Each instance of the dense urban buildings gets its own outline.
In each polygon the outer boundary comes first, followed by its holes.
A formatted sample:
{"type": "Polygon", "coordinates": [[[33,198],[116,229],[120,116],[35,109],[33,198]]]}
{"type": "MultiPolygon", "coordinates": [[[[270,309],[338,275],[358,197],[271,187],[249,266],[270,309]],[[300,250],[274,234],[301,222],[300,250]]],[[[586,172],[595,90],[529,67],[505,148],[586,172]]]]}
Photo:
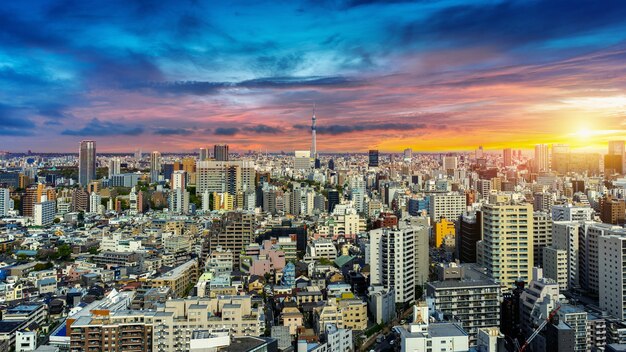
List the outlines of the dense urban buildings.
{"type": "Polygon", "coordinates": [[[101,1],[6,1],[0,12],[0,352],[626,352],[626,80],[626,1],[383,1],[361,0],[309,1],[101,1]]]}

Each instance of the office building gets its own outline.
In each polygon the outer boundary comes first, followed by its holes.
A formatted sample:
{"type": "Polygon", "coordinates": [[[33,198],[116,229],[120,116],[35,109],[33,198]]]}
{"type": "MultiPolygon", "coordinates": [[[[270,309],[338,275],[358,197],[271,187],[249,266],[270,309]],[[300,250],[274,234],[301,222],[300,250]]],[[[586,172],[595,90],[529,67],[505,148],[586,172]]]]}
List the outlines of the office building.
{"type": "Polygon", "coordinates": [[[505,148],[507,149],[503,149],[503,164],[506,168],[507,167],[512,165],[512,152],[511,148],[505,148]]]}
{"type": "Polygon", "coordinates": [[[377,150],[369,150],[368,155],[368,166],[371,167],[378,167],[379,165],[379,151],[377,150]]]}
{"type": "Polygon", "coordinates": [[[535,171],[539,173],[548,172],[550,171],[549,148],[547,144],[539,144],[535,146],[534,161],[535,171]]]}
{"type": "Polygon", "coordinates": [[[463,213],[459,221],[459,237],[460,245],[457,247],[460,261],[464,263],[476,263],[476,243],[482,239],[482,215],[480,211],[476,211],[472,212],[463,213]]]}
{"type": "Polygon", "coordinates": [[[79,157],[79,185],[83,187],[87,186],[90,182],[96,179],[96,141],[85,140],[80,142],[79,157]]]}
{"type": "Polygon", "coordinates": [[[201,147],[200,149],[199,147],[199,161],[204,161],[209,159],[210,157],[209,153],[209,149],[201,147]]]}
{"type": "Polygon", "coordinates": [[[443,159],[443,169],[447,171],[448,170],[457,170],[458,160],[456,156],[444,156],[443,159]]]}
{"type": "Polygon", "coordinates": [[[312,165],[311,160],[311,156],[310,151],[295,151],[294,158],[294,168],[297,170],[306,170],[311,169],[312,165]]]}
{"type": "Polygon", "coordinates": [[[483,231],[482,240],[478,242],[477,248],[479,264],[487,269],[487,275],[508,289],[512,289],[517,278],[528,282],[531,277],[531,270],[533,266],[533,219],[532,204],[488,204],[482,207],[483,225],[483,231]]]}
{"type": "Polygon", "coordinates": [[[215,161],[229,161],[229,146],[226,144],[217,144],[219,145],[214,145],[214,153],[213,153],[215,161]]]}
{"type": "Polygon", "coordinates": [[[600,217],[602,222],[610,224],[619,225],[623,225],[626,221],[626,203],[624,199],[619,199],[608,196],[606,196],[600,199],[600,217]]]}
{"type": "Polygon", "coordinates": [[[159,182],[159,176],[161,172],[161,153],[157,151],[153,151],[151,154],[150,163],[150,176],[151,182],[155,183],[159,182]]]}

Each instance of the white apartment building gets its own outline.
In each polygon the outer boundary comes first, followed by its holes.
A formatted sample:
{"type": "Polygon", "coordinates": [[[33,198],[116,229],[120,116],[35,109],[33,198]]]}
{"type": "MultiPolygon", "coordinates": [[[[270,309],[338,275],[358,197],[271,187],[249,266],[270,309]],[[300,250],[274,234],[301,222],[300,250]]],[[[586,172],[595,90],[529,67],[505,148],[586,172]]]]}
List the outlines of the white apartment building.
{"type": "Polygon", "coordinates": [[[437,194],[435,195],[431,195],[429,201],[429,214],[432,221],[439,221],[441,217],[445,217],[446,219],[457,220],[461,214],[463,214],[466,210],[466,199],[464,195],[456,194],[437,194]]]}
{"type": "Polygon", "coordinates": [[[50,225],[53,223],[55,216],[55,201],[48,201],[42,199],[42,202],[36,203],[34,205],[34,222],[36,226],[45,226],[50,225]]]}
{"type": "Polygon", "coordinates": [[[598,242],[598,246],[599,258],[598,262],[599,266],[599,300],[600,308],[621,320],[626,320],[626,236],[620,235],[608,235],[599,237],[598,242]]]}

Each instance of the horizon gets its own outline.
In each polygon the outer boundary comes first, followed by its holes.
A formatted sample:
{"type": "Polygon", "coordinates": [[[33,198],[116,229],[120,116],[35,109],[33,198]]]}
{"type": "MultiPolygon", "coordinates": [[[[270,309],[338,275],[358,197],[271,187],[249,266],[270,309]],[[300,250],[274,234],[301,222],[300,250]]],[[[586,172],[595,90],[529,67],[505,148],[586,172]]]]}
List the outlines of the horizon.
{"type": "Polygon", "coordinates": [[[540,2],[483,0],[399,1],[356,0],[275,2],[250,3],[242,0],[221,4],[203,1],[163,1],[158,3],[113,1],[94,6],[85,2],[52,1],[7,3],[0,14],[0,150],[19,151],[56,149],[58,153],[77,152],[80,139],[95,139],[103,153],[116,153],[137,148],[187,154],[204,145],[228,143],[233,151],[282,151],[307,150],[310,146],[313,105],[317,119],[317,146],[322,153],[363,152],[373,148],[390,154],[407,148],[431,153],[470,152],[482,144],[487,151],[509,148],[528,150],[536,144],[569,144],[573,151],[605,152],[608,140],[626,139],[626,3],[612,0],[597,3],[580,0],[540,2]]]}

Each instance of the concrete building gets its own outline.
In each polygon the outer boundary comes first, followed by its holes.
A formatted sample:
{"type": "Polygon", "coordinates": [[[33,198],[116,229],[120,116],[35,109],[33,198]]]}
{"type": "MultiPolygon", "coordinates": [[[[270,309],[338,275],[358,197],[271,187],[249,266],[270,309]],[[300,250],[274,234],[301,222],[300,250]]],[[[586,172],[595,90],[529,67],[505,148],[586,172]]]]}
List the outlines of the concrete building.
{"type": "Polygon", "coordinates": [[[566,205],[556,205],[552,206],[552,221],[591,221],[594,211],[592,208],[585,206],[568,204],[566,205]]]}
{"type": "Polygon", "coordinates": [[[599,258],[598,262],[599,280],[598,284],[599,290],[599,300],[600,308],[621,320],[626,320],[626,296],[625,292],[626,282],[626,236],[616,235],[609,235],[598,237],[598,248],[599,258]]]}
{"type": "Polygon", "coordinates": [[[9,211],[13,209],[12,202],[10,197],[10,193],[9,189],[4,188],[0,188],[0,217],[7,216],[9,211]]]}
{"type": "Polygon", "coordinates": [[[465,280],[460,281],[454,280],[444,281],[430,282],[426,284],[426,296],[433,301],[434,309],[443,313],[450,318],[461,322],[464,330],[469,336],[470,345],[475,345],[477,340],[479,329],[484,328],[499,327],[500,309],[500,305],[502,298],[500,285],[494,282],[482,280],[481,281],[465,280]]]}
{"type": "Polygon", "coordinates": [[[90,182],[96,179],[96,141],[85,140],[80,142],[79,155],[79,185],[83,187],[87,186],[90,182]]]}
{"type": "Polygon", "coordinates": [[[368,308],[376,323],[379,324],[384,324],[391,321],[396,315],[395,308],[395,294],[393,289],[387,289],[380,285],[375,286],[370,286],[368,293],[368,308]]]}
{"type": "Polygon", "coordinates": [[[34,204],[34,224],[37,226],[47,226],[52,224],[54,220],[55,216],[56,208],[56,201],[51,201],[45,200],[45,195],[42,200],[42,201],[34,204]]]}
{"type": "Polygon", "coordinates": [[[533,212],[533,262],[537,265],[541,265],[543,262],[543,248],[550,246],[552,243],[552,220],[548,212],[533,212]]]}
{"type": "Polygon", "coordinates": [[[68,328],[70,335],[70,350],[75,351],[89,351],[89,348],[100,351],[119,351],[122,344],[124,351],[134,350],[163,352],[191,351],[191,342],[194,331],[205,330],[212,332],[223,332],[234,337],[261,336],[264,326],[262,305],[255,308],[251,296],[220,296],[216,298],[195,298],[167,300],[164,305],[156,310],[120,310],[116,311],[100,310],[93,311],[91,315],[78,317],[68,328]]]}
{"type": "Polygon", "coordinates": [[[151,154],[150,161],[150,176],[151,182],[155,183],[159,181],[159,176],[161,172],[161,164],[162,162],[161,153],[157,151],[153,151],[151,154]]]}
{"type": "Polygon", "coordinates": [[[521,279],[527,282],[531,279],[531,270],[533,266],[533,219],[532,204],[488,204],[483,207],[483,231],[482,240],[478,242],[477,247],[478,256],[480,259],[479,264],[487,269],[487,275],[507,289],[512,289],[516,280],[521,279]]]}
{"type": "Polygon", "coordinates": [[[431,218],[431,221],[435,222],[443,217],[447,219],[458,219],[466,210],[466,200],[464,195],[456,194],[435,194],[430,196],[429,201],[429,214],[431,218]]]}
{"type": "Polygon", "coordinates": [[[198,278],[198,263],[196,259],[193,259],[149,281],[152,287],[169,287],[174,295],[177,297],[183,297],[186,295],[196,282],[198,278]]]}
{"type": "Polygon", "coordinates": [[[311,157],[310,151],[306,151],[302,150],[303,151],[295,151],[294,156],[294,168],[297,170],[308,170],[312,168],[311,157]]]}
{"type": "Polygon", "coordinates": [[[245,160],[236,160],[234,161],[201,161],[197,163],[196,170],[196,195],[202,195],[207,189],[210,194],[214,192],[221,193],[228,193],[235,196],[239,191],[254,190],[256,174],[254,162],[245,160]]]}
{"type": "Polygon", "coordinates": [[[415,224],[402,220],[398,229],[383,228],[370,231],[370,285],[381,285],[387,289],[394,291],[396,303],[413,303],[415,299],[415,286],[424,284],[428,278],[428,227],[415,224]]]}
{"type": "Polygon", "coordinates": [[[414,306],[413,320],[406,329],[404,326],[398,328],[400,336],[400,352],[420,352],[424,351],[451,352],[465,352],[469,351],[469,338],[467,334],[459,325],[452,323],[429,323],[428,307],[425,305],[414,306]]]}

